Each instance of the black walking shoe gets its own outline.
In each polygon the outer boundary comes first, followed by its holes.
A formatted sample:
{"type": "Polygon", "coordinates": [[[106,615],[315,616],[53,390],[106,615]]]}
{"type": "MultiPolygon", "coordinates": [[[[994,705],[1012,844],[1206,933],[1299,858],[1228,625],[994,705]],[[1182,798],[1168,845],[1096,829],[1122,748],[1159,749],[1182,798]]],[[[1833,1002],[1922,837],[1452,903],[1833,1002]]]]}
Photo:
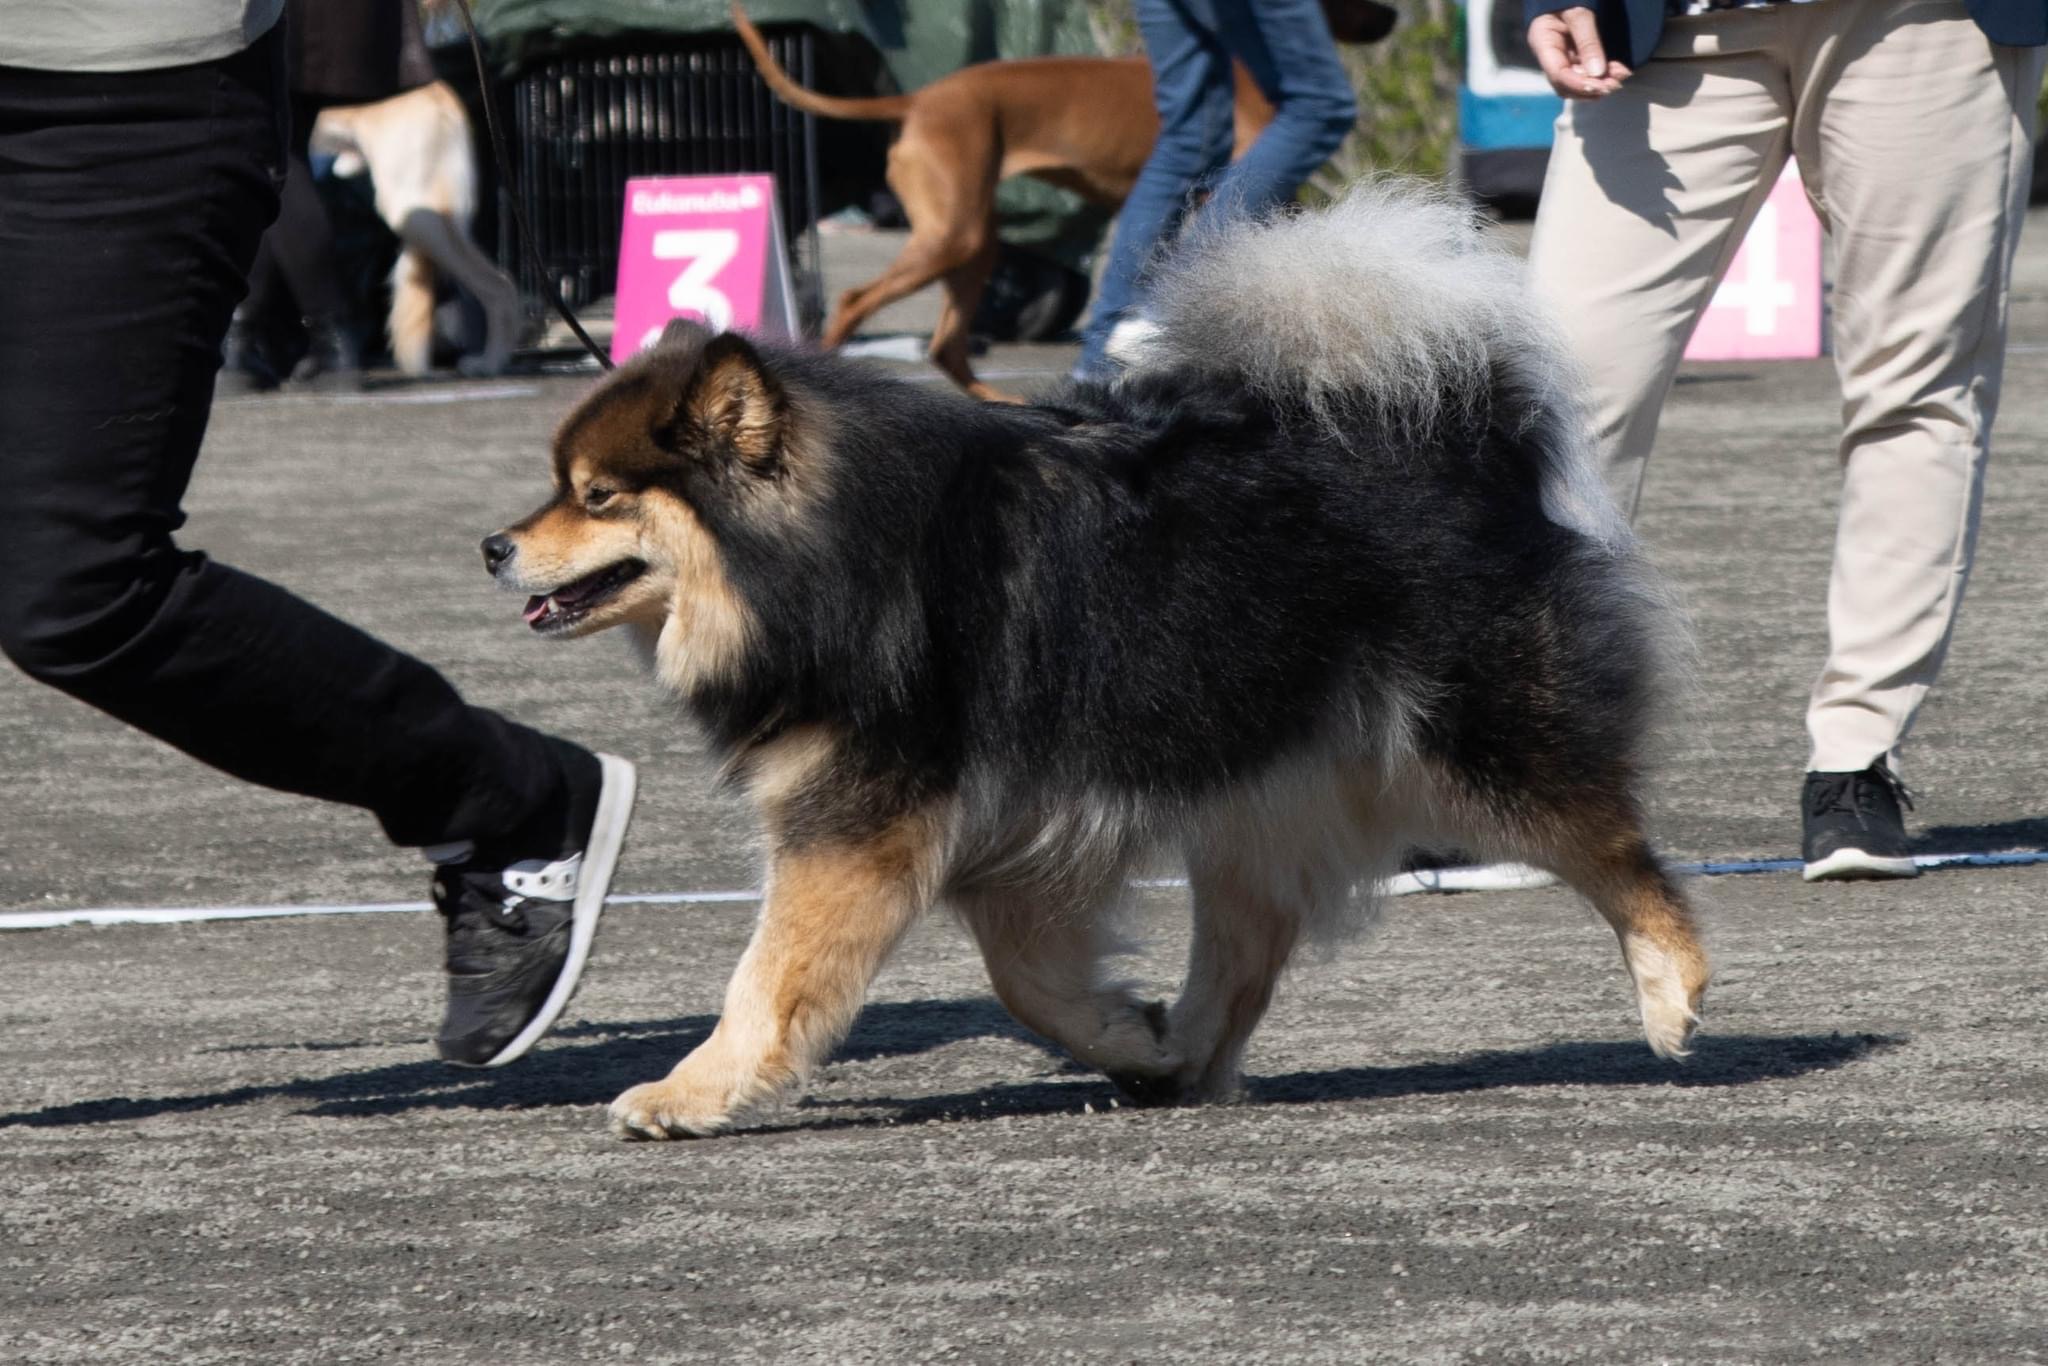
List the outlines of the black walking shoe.
{"type": "Polygon", "coordinates": [[[599,754],[597,778],[571,776],[570,846],[519,859],[481,848],[436,868],[433,901],[446,922],[447,1013],[436,1041],[441,1058],[461,1066],[490,1067],[511,1062],[526,1053],[558,1018],[575,990],[587,958],[632,812],[636,777],[633,766],[620,758],[599,754]]]}
{"type": "Polygon", "coordinates": [[[276,390],[282,381],[271,361],[259,331],[238,314],[232,318],[223,342],[223,363],[216,380],[216,396],[238,396],[276,390]]]}
{"type": "Polygon", "coordinates": [[[1912,808],[1912,796],[1882,760],[1858,772],[1808,772],[1802,794],[1804,880],[1917,877],[1918,873],[1904,829],[1901,805],[1912,808]]]}
{"type": "Polygon", "coordinates": [[[324,393],[359,393],[364,387],[359,345],[347,324],[332,315],[317,315],[304,318],[307,335],[307,351],[292,371],[291,382],[294,389],[324,393]]]}

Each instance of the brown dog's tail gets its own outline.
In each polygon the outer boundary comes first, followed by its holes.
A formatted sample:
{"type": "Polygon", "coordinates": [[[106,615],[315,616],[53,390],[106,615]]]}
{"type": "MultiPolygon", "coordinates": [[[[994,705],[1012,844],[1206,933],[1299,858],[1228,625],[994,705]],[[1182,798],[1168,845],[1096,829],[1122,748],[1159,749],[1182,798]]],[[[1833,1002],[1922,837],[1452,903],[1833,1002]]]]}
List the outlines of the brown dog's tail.
{"type": "Polygon", "coordinates": [[[763,79],[773,92],[787,103],[805,112],[836,119],[880,121],[901,121],[910,109],[912,97],[907,95],[865,98],[846,98],[826,96],[809,90],[793,81],[776,61],[764,39],[735,0],[730,12],[738,35],[749,51],[763,79]]]}

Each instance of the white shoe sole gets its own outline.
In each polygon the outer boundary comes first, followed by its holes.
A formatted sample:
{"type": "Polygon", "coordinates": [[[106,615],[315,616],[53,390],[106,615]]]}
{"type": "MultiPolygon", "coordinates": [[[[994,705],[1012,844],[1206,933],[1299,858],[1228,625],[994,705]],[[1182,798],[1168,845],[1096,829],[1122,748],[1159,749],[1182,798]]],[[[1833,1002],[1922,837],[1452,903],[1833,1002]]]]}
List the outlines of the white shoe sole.
{"type": "Polygon", "coordinates": [[[529,1051],[556,1021],[574,994],[589,954],[634,807],[638,774],[630,761],[599,753],[603,774],[599,801],[572,908],[571,937],[568,953],[557,981],[535,1018],[498,1053],[480,1064],[456,1064],[484,1068],[497,1067],[515,1061],[529,1051]]]}
{"type": "Polygon", "coordinates": [[[1376,888],[1381,896],[1399,896],[1423,893],[1449,893],[1533,889],[1557,884],[1560,880],[1553,872],[1522,863],[1497,863],[1405,872],[1383,879],[1376,888]]]}
{"type": "Polygon", "coordinates": [[[1837,850],[1821,860],[1805,863],[1802,872],[1802,879],[1809,882],[1824,880],[1884,879],[1909,878],[1919,876],[1921,869],[1912,857],[1878,857],[1853,848],[1837,850]]]}

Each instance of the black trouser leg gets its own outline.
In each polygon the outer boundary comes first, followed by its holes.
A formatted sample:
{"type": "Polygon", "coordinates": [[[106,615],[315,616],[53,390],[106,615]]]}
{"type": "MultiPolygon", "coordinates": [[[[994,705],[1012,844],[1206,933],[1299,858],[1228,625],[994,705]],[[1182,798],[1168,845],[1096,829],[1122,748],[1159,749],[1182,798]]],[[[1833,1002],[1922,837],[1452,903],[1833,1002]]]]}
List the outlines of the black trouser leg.
{"type": "Polygon", "coordinates": [[[316,185],[309,159],[310,131],[323,103],[305,96],[293,96],[290,102],[292,132],[276,220],[263,236],[256,267],[250,272],[249,302],[251,315],[266,316],[274,302],[270,295],[280,284],[289,290],[297,316],[339,319],[346,309],[330,221],[316,185]]]}
{"type": "Polygon", "coordinates": [[[417,845],[495,836],[543,820],[564,802],[564,764],[591,762],[579,750],[465,703],[436,672],[277,587],[175,545],[181,503],[204,431],[224,333],[261,233],[274,213],[285,160],[280,32],[224,61],[136,74],[54,73],[0,68],[0,449],[0,648],[27,672],[239,778],[371,809],[395,842],[417,845]]]}

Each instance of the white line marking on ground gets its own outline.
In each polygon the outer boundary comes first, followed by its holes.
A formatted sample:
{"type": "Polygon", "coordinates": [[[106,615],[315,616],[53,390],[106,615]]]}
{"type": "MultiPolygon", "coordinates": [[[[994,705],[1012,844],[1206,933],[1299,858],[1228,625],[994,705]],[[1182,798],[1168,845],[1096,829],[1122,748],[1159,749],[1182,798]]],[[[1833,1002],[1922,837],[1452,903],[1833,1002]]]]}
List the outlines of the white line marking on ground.
{"type": "MultiPolygon", "coordinates": [[[[53,928],[70,925],[157,924],[265,918],[431,911],[431,902],[419,901],[328,905],[281,905],[222,907],[150,908],[104,908],[0,913],[0,930],[53,928]]],[[[684,905],[758,902],[758,891],[706,891],[615,895],[607,899],[607,905],[684,905]]]]}
{"type": "MultiPolygon", "coordinates": [[[[0,931],[54,928],[76,925],[195,923],[206,921],[424,911],[432,909],[428,901],[326,905],[290,905],[160,908],[86,908],[65,910],[0,912],[0,931]]],[[[1922,868],[1967,867],[2012,867],[2048,864],[2048,851],[1930,853],[1916,856],[1914,862],[1922,868]]],[[[755,903],[761,896],[755,890],[712,890],[614,895],[606,900],[608,905],[699,905],[755,903]]],[[[1672,872],[1703,876],[1727,876],[1799,871],[1804,865],[1797,859],[1713,860],[1669,864],[1672,872]]],[[[1134,879],[1131,886],[1143,890],[1186,888],[1185,878],[1134,879]]]]}

